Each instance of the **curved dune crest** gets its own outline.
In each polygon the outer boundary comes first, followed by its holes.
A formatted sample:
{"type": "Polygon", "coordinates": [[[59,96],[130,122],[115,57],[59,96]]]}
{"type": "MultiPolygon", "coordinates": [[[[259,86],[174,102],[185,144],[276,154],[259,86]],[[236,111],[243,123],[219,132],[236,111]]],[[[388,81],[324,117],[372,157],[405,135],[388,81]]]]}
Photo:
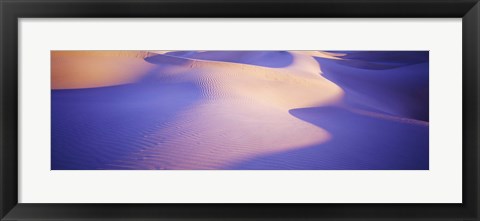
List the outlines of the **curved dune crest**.
{"type": "Polygon", "coordinates": [[[282,68],[287,66],[293,61],[293,57],[291,56],[290,52],[284,51],[175,51],[166,53],[169,55],[180,57],[200,60],[219,61],[237,63],[247,64],[266,67],[278,68],[282,68]]]}
{"type": "Polygon", "coordinates": [[[335,58],[330,53],[322,52],[294,51],[175,51],[166,53],[166,55],[190,59],[208,61],[214,61],[259,66],[267,68],[272,68],[284,70],[296,71],[298,75],[304,75],[309,76],[318,74],[320,70],[317,63],[312,56],[312,54],[331,58],[335,58]]]}
{"type": "MultiPolygon", "coordinates": [[[[319,61],[322,65],[322,71],[324,76],[346,91],[346,95],[344,101],[348,106],[352,106],[356,108],[365,108],[379,112],[401,117],[412,118],[417,120],[428,121],[429,110],[428,106],[429,96],[428,86],[429,82],[428,71],[429,73],[429,66],[427,62],[408,62],[404,64],[398,64],[387,68],[377,69],[355,67],[345,63],[344,61],[340,62],[328,59],[322,59],[319,61]]],[[[371,63],[363,61],[367,66],[371,63]]]]}
{"type": "Polygon", "coordinates": [[[294,55],[295,59],[291,64],[305,67],[302,71],[294,67],[290,67],[279,69],[238,63],[218,61],[200,60],[161,54],[146,58],[148,62],[159,65],[159,68],[149,76],[150,81],[161,81],[190,82],[198,85],[206,90],[211,91],[209,96],[216,97],[222,96],[228,98],[239,96],[271,105],[281,105],[286,109],[301,107],[331,104],[339,101],[343,95],[342,89],[323,77],[318,73],[319,69],[318,63],[311,57],[299,55],[294,55]]]}

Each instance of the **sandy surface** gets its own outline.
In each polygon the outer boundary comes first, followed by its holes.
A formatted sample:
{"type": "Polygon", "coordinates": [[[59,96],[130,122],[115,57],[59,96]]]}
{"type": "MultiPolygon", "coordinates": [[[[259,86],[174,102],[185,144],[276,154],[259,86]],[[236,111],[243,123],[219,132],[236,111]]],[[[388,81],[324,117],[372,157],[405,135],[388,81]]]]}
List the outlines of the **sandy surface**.
{"type": "Polygon", "coordinates": [[[401,53],[397,52],[337,52],[303,51],[94,51],[74,52],[52,52],[52,169],[350,169],[428,169],[428,52],[401,53]]]}

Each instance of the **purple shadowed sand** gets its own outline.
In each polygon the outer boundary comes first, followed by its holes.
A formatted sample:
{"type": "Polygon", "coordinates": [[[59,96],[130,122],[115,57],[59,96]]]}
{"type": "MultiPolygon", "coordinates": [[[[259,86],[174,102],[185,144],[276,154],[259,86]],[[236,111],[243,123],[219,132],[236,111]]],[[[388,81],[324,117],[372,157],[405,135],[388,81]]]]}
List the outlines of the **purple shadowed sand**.
{"type": "Polygon", "coordinates": [[[425,51],[133,51],[76,52],[52,51],[51,132],[51,170],[160,170],[164,169],[193,170],[209,169],[228,170],[429,170],[429,53],[425,51]]]}

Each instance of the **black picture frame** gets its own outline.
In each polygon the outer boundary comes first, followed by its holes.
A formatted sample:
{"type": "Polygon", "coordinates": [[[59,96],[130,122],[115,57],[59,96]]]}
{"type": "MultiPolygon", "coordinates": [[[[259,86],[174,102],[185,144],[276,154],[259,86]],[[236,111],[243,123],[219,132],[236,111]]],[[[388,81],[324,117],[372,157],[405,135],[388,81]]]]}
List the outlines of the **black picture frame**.
{"type": "Polygon", "coordinates": [[[90,0],[0,0],[1,30],[1,55],[0,64],[1,70],[0,167],[0,220],[169,220],[269,220],[273,219],[288,220],[373,220],[479,220],[479,154],[478,147],[479,99],[480,5],[477,0],[299,0],[243,0],[141,0],[94,1],[90,0]],[[457,204],[120,204],[30,204],[18,203],[18,34],[18,18],[44,18],[59,18],[86,17],[90,18],[177,17],[211,17],[215,18],[238,17],[288,17],[366,17],[377,18],[398,17],[419,18],[430,17],[434,18],[453,17],[462,18],[463,72],[454,74],[462,74],[463,94],[463,204],[457,204]]]}

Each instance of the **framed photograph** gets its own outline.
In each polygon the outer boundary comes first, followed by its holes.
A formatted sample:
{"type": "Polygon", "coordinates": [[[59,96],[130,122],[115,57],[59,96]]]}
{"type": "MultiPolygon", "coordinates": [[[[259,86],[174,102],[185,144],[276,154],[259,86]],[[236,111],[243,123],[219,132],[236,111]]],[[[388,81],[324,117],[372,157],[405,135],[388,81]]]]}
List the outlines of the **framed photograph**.
{"type": "Polygon", "coordinates": [[[386,0],[370,1],[332,0],[214,1],[122,0],[112,1],[68,0],[1,0],[1,147],[0,220],[282,220],[479,220],[479,157],[478,126],[480,5],[477,0],[386,0]]]}

